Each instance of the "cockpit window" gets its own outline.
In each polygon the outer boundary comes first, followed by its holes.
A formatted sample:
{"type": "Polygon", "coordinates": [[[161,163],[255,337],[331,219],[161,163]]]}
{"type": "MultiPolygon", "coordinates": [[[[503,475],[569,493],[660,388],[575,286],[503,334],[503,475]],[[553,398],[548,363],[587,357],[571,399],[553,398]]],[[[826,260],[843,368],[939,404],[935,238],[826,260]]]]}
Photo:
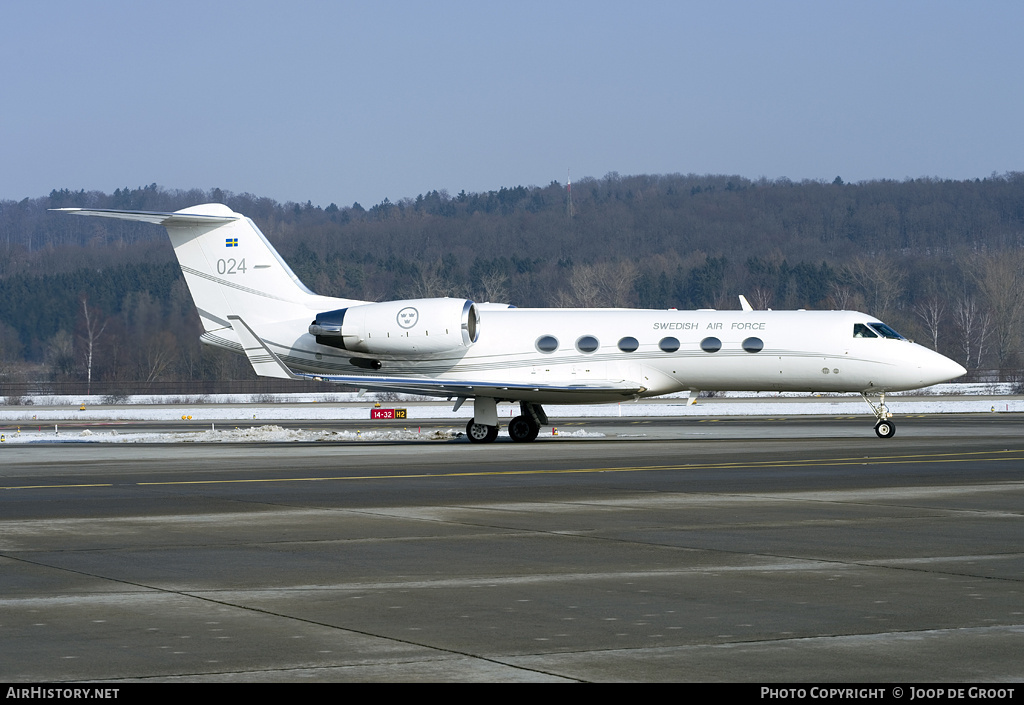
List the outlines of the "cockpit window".
{"type": "Polygon", "coordinates": [[[854,338],[877,338],[878,336],[867,325],[860,323],[854,324],[853,335],[854,338]]]}
{"type": "Polygon", "coordinates": [[[883,323],[879,322],[873,322],[869,325],[872,328],[885,338],[892,339],[902,340],[905,338],[890,327],[883,323]]]}

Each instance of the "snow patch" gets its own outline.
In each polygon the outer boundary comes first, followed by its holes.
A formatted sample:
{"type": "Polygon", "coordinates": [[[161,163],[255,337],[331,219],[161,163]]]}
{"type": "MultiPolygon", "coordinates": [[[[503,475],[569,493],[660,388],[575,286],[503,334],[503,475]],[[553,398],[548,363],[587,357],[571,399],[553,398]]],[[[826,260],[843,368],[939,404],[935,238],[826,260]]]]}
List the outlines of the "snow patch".
{"type": "Polygon", "coordinates": [[[251,428],[169,433],[125,433],[84,430],[78,434],[62,436],[51,431],[5,434],[4,442],[13,444],[32,443],[236,443],[255,442],[260,443],[354,441],[450,441],[462,435],[454,429],[436,429],[421,433],[414,430],[372,431],[305,431],[297,429],[286,429],[276,425],[266,425],[251,428]]]}

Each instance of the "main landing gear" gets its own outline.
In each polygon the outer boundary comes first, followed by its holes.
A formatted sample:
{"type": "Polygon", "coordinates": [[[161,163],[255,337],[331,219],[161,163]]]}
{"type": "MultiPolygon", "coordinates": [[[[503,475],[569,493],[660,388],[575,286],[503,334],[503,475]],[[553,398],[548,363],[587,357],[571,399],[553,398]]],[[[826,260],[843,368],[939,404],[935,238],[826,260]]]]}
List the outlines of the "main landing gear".
{"type": "Polygon", "coordinates": [[[862,392],[862,397],[872,410],[877,420],[874,428],[876,435],[880,438],[890,438],[894,436],[896,431],[896,425],[891,419],[892,415],[888,410],[884,402],[885,392],[879,393],[879,402],[877,406],[870,400],[867,394],[862,392]]]}
{"type": "MultiPolygon", "coordinates": [[[[511,439],[515,442],[525,443],[534,441],[539,434],[541,426],[548,424],[548,419],[541,405],[536,403],[520,402],[521,415],[510,420],[507,428],[511,439]]],[[[498,437],[498,426],[481,423],[477,423],[476,417],[467,422],[466,434],[471,443],[491,443],[498,437]]]]}
{"type": "Polygon", "coordinates": [[[540,430],[540,426],[534,424],[526,417],[521,415],[514,418],[509,422],[508,429],[509,435],[512,440],[516,442],[530,442],[536,439],[540,430]]]}
{"type": "Polygon", "coordinates": [[[498,433],[498,426],[493,426],[477,423],[476,424],[475,419],[470,419],[466,428],[466,434],[471,443],[490,443],[497,439],[498,433]]]}

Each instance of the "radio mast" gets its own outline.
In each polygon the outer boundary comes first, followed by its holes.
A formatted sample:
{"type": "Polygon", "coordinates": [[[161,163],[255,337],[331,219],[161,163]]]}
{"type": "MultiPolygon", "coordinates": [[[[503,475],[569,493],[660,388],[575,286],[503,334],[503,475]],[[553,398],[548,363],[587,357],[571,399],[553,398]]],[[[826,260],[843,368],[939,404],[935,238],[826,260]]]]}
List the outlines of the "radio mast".
{"type": "Polygon", "coordinates": [[[571,220],[574,215],[574,211],[572,199],[571,188],[571,174],[569,169],[567,169],[567,192],[568,196],[567,205],[567,217],[571,220]]]}

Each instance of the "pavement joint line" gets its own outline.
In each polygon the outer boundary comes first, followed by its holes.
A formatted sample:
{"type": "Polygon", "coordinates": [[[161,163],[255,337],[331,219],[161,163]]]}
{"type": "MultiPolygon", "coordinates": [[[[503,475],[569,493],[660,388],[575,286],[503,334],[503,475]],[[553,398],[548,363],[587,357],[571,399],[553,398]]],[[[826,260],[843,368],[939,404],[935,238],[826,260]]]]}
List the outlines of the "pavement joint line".
{"type": "Polygon", "coordinates": [[[422,648],[437,652],[483,661],[524,671],[553,676],[557,674],[535,668],[505,663],[490,657],[449,648],[371,632],[272,611],[205,596],[198,591],[175,590],[65,567],[55,566],[42,562],[14,556],[5,555],[8,559],[28,564],[148,590],[162,594],[179,596],[227,607],[325,628],[422,648]]]}
{"type": "MultiPolygon", "coordinates": [[[[674,470],[741,469],[801,467],[816,465],[890,465],[917,463],[946,463],[974,459],[986,462],[996,462],[1019,459],[1019,455],[1024,454],[1024,449],[1007,449],[1000,451],[976,451],[951,453],[884,456],[868,456],[841,458],[813,458],[791,461],[765,461],[726,463],[698,463],[640,466],[489,471],[470,471],[446,473],[413,473],[370,475],[278,478],[244,478],[125,483],[120,486],[173,486],[227,484],[341,481],[411,479],[432,479],[466,477],[643,472],[674,470]],[[998,456],[986,458],[973,458],[984,455],[998,456]]],[[[52,489],[63,489],[81,487],[114,487],[116,483],[97,484],[2,486],[1,490],[52,489]]]]}

